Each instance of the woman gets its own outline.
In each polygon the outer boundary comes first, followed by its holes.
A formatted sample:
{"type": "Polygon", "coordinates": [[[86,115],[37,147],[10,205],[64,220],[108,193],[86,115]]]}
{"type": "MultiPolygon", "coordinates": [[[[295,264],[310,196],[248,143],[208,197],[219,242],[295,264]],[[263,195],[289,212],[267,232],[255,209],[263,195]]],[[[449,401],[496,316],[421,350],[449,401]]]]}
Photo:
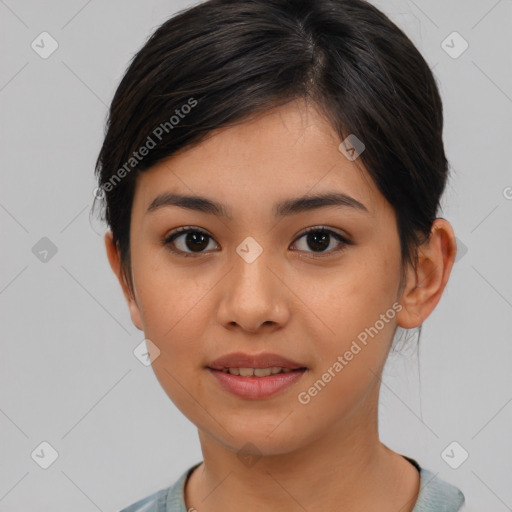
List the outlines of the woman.
{"type": "Polygon", "coordinates": [[[124,508],[122,512],[147,511],[316,510],[431,512],[463,510],[464,494],[410,458],[392,451],[379,440],[377,419],[380,380],[397,328],[419,328],[441,299],[456,256],[455,236],[449,222],[436,216],[449,171],[442,140],[442,103],[429,66],[405,34],[374,6],[362,0],[211,0],[178,13],[158,28],[132,61],[113,98],[106,134],[96,169],[109,229],[105,239],[108,258],[124,292],[134,325],[145,333],[149,359],[162,388],[187,418],[197,426],[204,460],[185,471],[176,483],[124,508]]]}

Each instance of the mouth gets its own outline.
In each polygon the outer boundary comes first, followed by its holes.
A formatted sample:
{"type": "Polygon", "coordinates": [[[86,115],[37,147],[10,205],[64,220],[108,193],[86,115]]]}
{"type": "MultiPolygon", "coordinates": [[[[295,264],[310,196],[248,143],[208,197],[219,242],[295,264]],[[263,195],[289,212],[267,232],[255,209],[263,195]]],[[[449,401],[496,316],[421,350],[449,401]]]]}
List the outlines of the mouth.
{"type": "Polygon", "coordinates": [[[279,355],[271,353],[249,354],[239,352],[225,355],[215,360],[205,367],[214,378],[216,383],[224,390],[240,398],[249,399],[264,399],[283,391],[297,382],[309,370],[306,366],[279,355]]]}
{"type": "Polygon", "coordinates": [[[249,400],[260,400],[267,399],[281,393],[282,394],[298,382],[308,370],[305,366],[293,369],[279,367],[257,368],[231,368],[213,369],[208,367],[207,369],[221,389],[238,398],[249,400]]]}

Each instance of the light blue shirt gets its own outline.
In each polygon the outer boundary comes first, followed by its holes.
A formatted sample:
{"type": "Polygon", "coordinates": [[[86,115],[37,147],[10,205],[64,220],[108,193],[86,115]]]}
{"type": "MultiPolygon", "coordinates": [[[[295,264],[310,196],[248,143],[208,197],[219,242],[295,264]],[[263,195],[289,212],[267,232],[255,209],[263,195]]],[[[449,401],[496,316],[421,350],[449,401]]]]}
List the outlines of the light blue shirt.
{"type": "MultiPolygon", "coordinates": [[[[453,485],[436,477],[431,471],[420,467],[418,463],[413,459],[406,457],[420,472],[420,489],[418,497],[412,512],[455,512],[464,510],[465,497],[461,491],[453,485]]],[[[186,480],[193,470],[202,463],[198,463],[185,471],[173,485],[167,488],[161,489],[121,510],[118,512],[188,512],[184,500],[184,489],[186,480]]]]}

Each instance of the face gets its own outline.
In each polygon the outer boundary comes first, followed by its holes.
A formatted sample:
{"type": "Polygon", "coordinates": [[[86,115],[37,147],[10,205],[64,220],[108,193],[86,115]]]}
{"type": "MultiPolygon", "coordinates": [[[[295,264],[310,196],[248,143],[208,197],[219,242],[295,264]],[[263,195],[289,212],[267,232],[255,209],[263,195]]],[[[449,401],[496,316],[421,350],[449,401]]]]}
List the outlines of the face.
{"type": "Polygon", "coordinates": [[[131,216],[130,244],[134,299],[128,301],[133,322],[161,352],[152,363],[157,379],[173,402],[200,430],[225,447],[236,450],[249,441],[265,454],[276,454],[294,450],[354,422],[364,425],[376,419],[377,383],[395,331],[400,272],[400,248],[395,215],[358,160],[350,161],[338,148],[341,141],[315,109],[295,101],[245,123],[213,132],[208,140],[153,167],[138,177],[131,216]],[[243,396],[227,389],[209,367],[217,358],[237,352],[253,356],[269,353],[291,360],[307,370],[296,371],[287,386],[270,395],[267,389],[282,385],[284,377],[249,377],[275,380],[266,385],[248,384],[243,396]],[[177,205],[161,194],[200,196],[223,206],[222,214],[210,208],[196,209],[199,202],[177,205]],[[347,195],[346,203],[333,201],[292,203],[300,198],[328,194],[347,195]]]}

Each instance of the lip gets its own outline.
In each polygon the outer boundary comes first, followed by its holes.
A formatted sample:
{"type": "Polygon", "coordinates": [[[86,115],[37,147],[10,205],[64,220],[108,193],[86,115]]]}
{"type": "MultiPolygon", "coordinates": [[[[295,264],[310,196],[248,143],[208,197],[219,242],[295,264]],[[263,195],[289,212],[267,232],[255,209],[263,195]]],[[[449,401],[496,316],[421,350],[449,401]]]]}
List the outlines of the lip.
{"type": "Polygon", "coordinates": [[[205,367],[222,388],[241,398],[250,399],[263,399],[277,394],[295,383],[305,374],[308,369],[305,365],[273,353],[248,354],[240,352],[223,355],[205,367]],[[270,367],[280,367],[292,370],[286,373],[275,374],[264,377],[251,376],[247,377],[232,375],[221,370],[227,368],[268,368],[270,367]]]}
{"type": "MultiPolygon", "coordinates": [[[[240,352],[223,355],[206,366],[214,370],[220,370],[224,368],[258,368],[279,367],[293,369],[306,368],[305,365],[273,353],[248,354],[240,352]]],[[[267,378],[265,377],[257,377],[260,378],[267,378]]]]}
{"type": "Polygon", "coordinates": [[[274,395],[282,391],[295,383],[306,373],[307,369],[304,368],[291,371],[287,373],[276,374],[264,377],[259,377],[255,376],[245,377],[234,375],[210,368],[207,368],[210,374],[214,376],[222,388],[241,398],[250,399],[263,399],[274,395]]]}

